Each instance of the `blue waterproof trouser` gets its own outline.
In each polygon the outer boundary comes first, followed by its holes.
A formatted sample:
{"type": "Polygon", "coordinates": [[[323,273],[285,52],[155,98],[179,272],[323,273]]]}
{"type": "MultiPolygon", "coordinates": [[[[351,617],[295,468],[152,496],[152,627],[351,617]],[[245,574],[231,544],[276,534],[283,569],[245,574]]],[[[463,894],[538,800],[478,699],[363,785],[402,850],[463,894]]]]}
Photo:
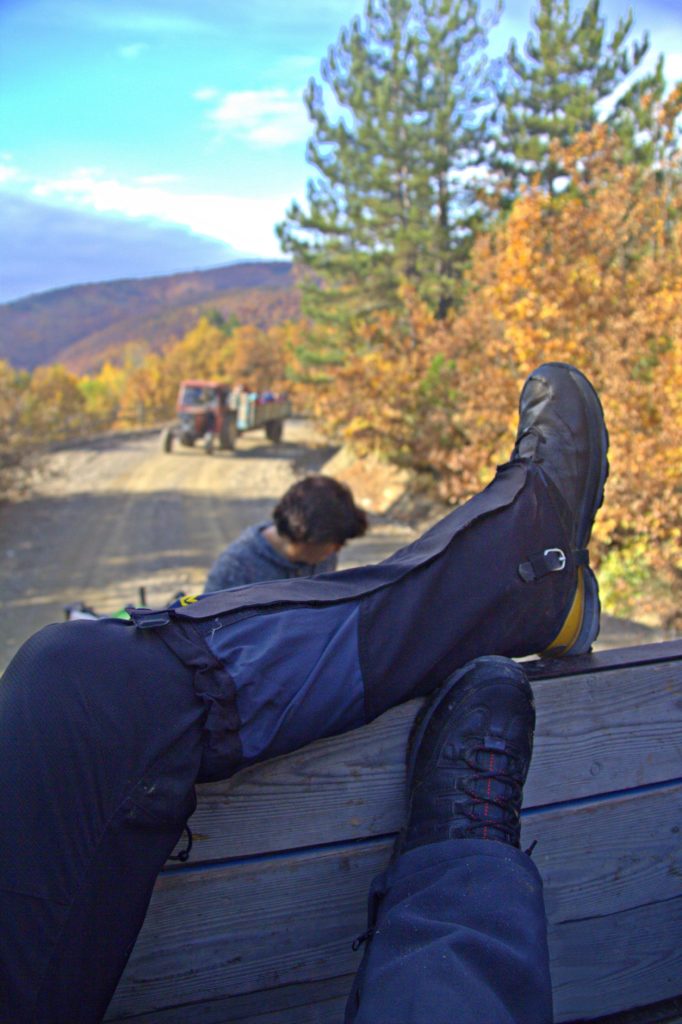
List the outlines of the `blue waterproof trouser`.
{"type": "Polygon", "coordinates": [[[576,585],[576,569],[560,501],[537,465],[521,463],[503,467],[489,488],[385,563],[311,580],[289,580],[226,591],[171,612],[139,613],[134,624],[109,620],[51,625],[27,642],[10,665],[0,687],[0,902],[0,1019],[19,1024],[92,1024],[102,1016],[137,936],[158,871],[173,848],[194,805],[194,782],[225,778],[244,765],[292,750],[316,739],[362,725],[391,706],[436,688],[451,672],[480,654],[519,656],[540,650],[555,637],[568,611],[576,585]],[[567,555],[563,570],[542,572],[542,551],[559,548],[567,555]],[[518,568],[530,560],[541,569],[530,581],[518,568]]]}
{"type": "Polygon", "coordinates": [[[70,622],[46,627],[28,641],[10,664],[0,688],[0,977],[0,1021],[4,1024],[93,1024],[103,1016],[144,919],[155,878],[174,847],[195,804],[194,787],[202,756],[202,705],[192,687],[193,676],[154,634],[139,632],[114,619],[100,622],[70,622]]]}
{"type": "Polygon", "coordinates": [[[400,856],[372,885],[369,900],[369,937],[347,1006],[345,1024],[552,1024],[552,1001],[542,883],[534,864],[525,853],[498,842],[475,839],[443,841],[415,848],[400,856]]]}

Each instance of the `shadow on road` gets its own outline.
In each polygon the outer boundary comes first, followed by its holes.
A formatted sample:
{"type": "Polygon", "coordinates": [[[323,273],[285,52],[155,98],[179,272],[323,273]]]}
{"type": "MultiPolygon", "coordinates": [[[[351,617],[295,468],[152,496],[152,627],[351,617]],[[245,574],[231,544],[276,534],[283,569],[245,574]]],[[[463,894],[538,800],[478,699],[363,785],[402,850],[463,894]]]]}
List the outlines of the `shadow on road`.
{"type": "Polygon", "coordinates": [[[162,605],[179,589],[192,593],[201,590],[209,568],[219,551],[247,526],[270,518],[274,500],[270,497],[240,499],[163,490],[151,493],[115,493],[43,497],[0,508],[0,532],[4,541],[0,553],[0,662],[3,666],[26,638],[48,623],[62,620],[64,605],[80,600],[104,613],[137,601],[138,589],[144,585],[150,604],[162,605]]]}

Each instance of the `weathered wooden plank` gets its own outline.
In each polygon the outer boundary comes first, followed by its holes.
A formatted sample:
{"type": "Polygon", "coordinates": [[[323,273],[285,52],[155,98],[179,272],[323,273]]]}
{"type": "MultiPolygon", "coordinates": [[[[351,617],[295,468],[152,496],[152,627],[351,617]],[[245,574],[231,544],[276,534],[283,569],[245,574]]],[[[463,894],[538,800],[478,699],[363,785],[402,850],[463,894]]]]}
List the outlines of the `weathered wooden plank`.
{"type": "MultiPolygon", "coordinates": [[[[165,1007],[335,977],[352,972],[360,961],[350,948],[351,939],[365,928],[366,895],[371,878],[385,865],[393,845],[386,840],[372,841],[266,858],[257,857],[222,865],[166,874],[157,885],[150,912],[111,1008],[109,1019],[165,1007]]],[[[566,1020],[583,1004],[573,988],[598,993],[590,1010],[592,1016],[637,1002],[613,1001],[601,1009],[602,994],[609,988],[605,976],[635,962],[641,1003],[675,993],[666,990],[669,963],[676,963],[668,927],[670,909],[679,893],[682,861],[678,832],[682,806],[682,785],[617,798],[537,811],[524,820],[524,840],[538,838],[536,862],[543,873],[554,960],[558,966],[566,1020]],[[652,900],[645,948],[635,955],[629,915],[652,900]],[[622,934],[603,923],[616,918],[622,934]]],[[[678,925],[674,943],[682,950],[682,934],[678,925]]]]}
{"type": "Polygon", "coordinates": [[[524,792],[525,806],[530,807],[658,783],[680,777],[679,729],[682,724],[682,665],[681,661],[652,663],[642,667],[617,668],[612,671],[534,683],[537,711],[536,738],[529,780],[524,792]]]}
{"type": "MultiPolygon", "coordinates": [[[[618,1011],[614,1014],[610,1014],[597,1018],[593,1024],[682,1024],[682,996],[638,1007],[627,1011],[618,1011]]],[[[578,1024],[578,1022],[568,1022],[568,1024],[578,1024]]]]}
{"type": "Polygon", "coordinates": [[[682,894],[682,845],[679,840],[682,820],[682,784],[663,786],[659,789],[620,795],[606,800],[591,800],[572,806],[566,805],[523,813],[522,819],[522,848],[527,848],[534,839],[539,839],[532,857],[543,878],[548,919],[556,924],[581,918],[593,918],[624,911],[633,906],[661,902],[682,894]]]}
{"type": "MultiPolygon", "coordinates": [[[[414,701],[388,712],[369,726],[347,735],[318,742],[295,754],[249,769],[228,781],[199,787],[199,806],[190,823],[195,835],[193,863],[391,833],[401,827],[404,810],[404,757],[410,726],[421,702],[414,701]]],[[[535,682],[537,721],[534,758],[525,791],[526,808],[660,782],[680,775],[679,733],[682,720],[682,662],[652,661],[637,668],[601,668],[599,672],[535,682]]]]}
{"type": "Polygon", "coordinates": [[[654,1001],[679,995],[682,988],[682,896],[665,903],[656,903],[585,921],[578,920],[550,928],[549,938],[556,1022],[587,1019],[614,1012],[626,1007],[643,1006],[654,1001]],[[591,970],[585,962],[593,957],[599,957],[598,970],[591,970]]]}
{"type": "Polygon", "coordinates": [[[138,1024],[309,1024],[329,1024],[343,1021],[345,1004],[353,982],[354,974],[349,974],[338,978],[329,978],[319,982],[283,986],[273,989],[213,1000],[162,1009],[120,1018],[138,1024]]]}
{"type": "Polygon", "coordinates": [[[157,884],[148,916],[111,1006],[109,1020],[135,1012],[323,979],[353,972],[360,960],[351,948],[352,939],[366,928],[367,888],[372,877],[385,866],[392,846],[388,841],[373,841],[341,848],[265,859],[256,858],[239,864],[164,875],[157,884]]]}
{"type": "MultiPolygon", "coordinates": [[[[591,924],[592,942],[587,947],[581,922],[550,925],[550,940],[556,1023],[598,1018],[605,1024],[651,1024],[655,1021],[677,1024],[682,1018],[665,1010],[666,1006],[679,1006],[679,1002],[659,1002],[661,996],[676,997],[679,991],[682,971],[682,899],[664,907],[654,904],[597,920],[591,924]],[[597,948],[603,977],[590,977],[589,985],[583,984],[585,963],[597,948]],[[624,1005],[646,1006],[644,1001],[655,998],[657,1002],[650,1013],[646,1008],[623,1016],[616,1011],[624,1005]],[[668,915],[666,953],[661,955],[661,918],[668,915]],[[652,931],[656,940],[652,945],[650,941],[652,931]],[[618,1015],[603,1018],[613,1011],[618,1015]]],[[[250,1024],[342,1024],[344,1007],[353,974],[316,983],[292,986],[261,992],[115,1018],[134,1021],[138,1024],[250,1024]]]]}

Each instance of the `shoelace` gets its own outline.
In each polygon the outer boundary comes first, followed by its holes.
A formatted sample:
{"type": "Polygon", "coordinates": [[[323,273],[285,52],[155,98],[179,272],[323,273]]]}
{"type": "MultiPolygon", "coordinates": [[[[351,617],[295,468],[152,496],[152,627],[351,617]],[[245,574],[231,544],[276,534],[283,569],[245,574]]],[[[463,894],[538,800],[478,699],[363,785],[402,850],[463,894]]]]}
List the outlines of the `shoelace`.
{"type": "Polygon", "coordinates": [[[480,745],[473,748],[462,757],[474,774],[462,781],[462,788],[472,801],[471,807],[462,807],[462,812],[472,823],[467,831],[473,832],[490,829],[498,829],[511,839],[516,840],[519,826],[519,816],[522,793],[522,782],[511,774],[509,768],[505,770],[504,764],[482,770],[478,755],[483,755],[493,764],[497,761],[503,761],[510,765],[513,759],[507,753],[480,745]],[[486,810],[481,817],[481,807],[485,808],[490,805],[497,807],[503,812],[505,818],[489,818],[486,810]],[[492,790],[492,783],[500,783],[505,789],[503,794],[495,794],[492,790]],[[489,782],[485,796],[481,792],[481,783],[489,782]]]}

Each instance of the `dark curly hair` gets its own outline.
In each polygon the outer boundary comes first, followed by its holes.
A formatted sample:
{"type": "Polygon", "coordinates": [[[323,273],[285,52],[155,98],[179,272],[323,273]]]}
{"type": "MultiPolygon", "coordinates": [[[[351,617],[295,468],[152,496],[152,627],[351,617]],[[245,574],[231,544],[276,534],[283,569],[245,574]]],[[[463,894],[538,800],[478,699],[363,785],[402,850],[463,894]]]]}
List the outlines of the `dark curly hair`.
{"type": "Polygon", "coordinates": [[[366,512],[355,505],[352,493],[349,487],[329,476],[319,474],[306,477],[291,486],[279,501],[273,512],[273,518],[278,532],[295,542],[326,543],[342,544],[350,538],[361,536],[366,532],[368,524],[366,512]]]}

